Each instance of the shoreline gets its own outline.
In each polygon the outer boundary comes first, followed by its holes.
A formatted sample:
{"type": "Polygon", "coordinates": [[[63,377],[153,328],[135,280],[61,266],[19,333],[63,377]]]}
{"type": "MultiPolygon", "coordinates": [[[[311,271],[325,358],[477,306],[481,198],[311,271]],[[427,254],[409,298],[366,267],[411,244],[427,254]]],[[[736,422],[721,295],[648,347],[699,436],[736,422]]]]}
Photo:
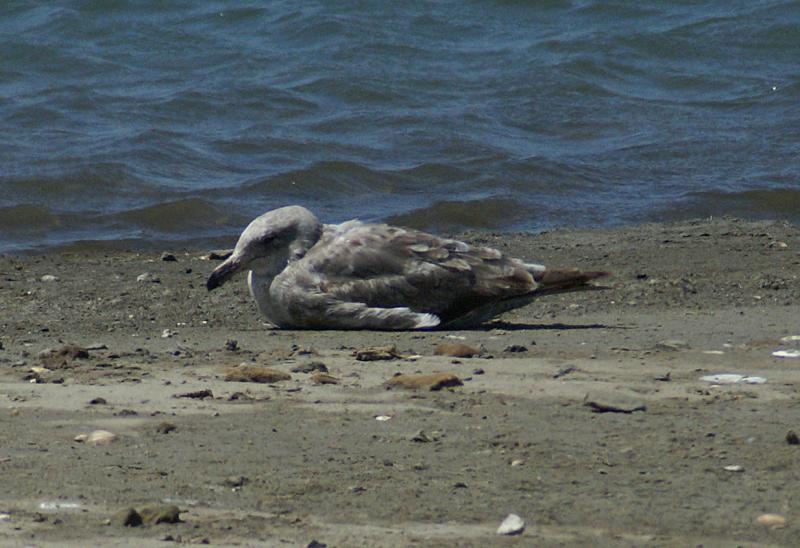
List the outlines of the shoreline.
{"type": "Polygon", "coordinates": [[[189,542],[308,545],[311,541],[348,546],[589,544],[615,546],[758,543],[790,546],[800,530],[800,496],[790,488],[800,447],[786,442],[789,430],[800,432],[800,385],[795,381],[800,359],[774,358],[775,349],[800,349],[800,342],[782,338],[800,335],[800,227],[784,221],[746,221],[722,218],[594,230],[558,229],[536,234],[466,233],[468,241],[551,266],[611,270],[610,289],[547,297],[475,330],[403,332],[275,331],[264,328],[242,278],[208,294],[204,279],[217,263],[199,258],[208,251],[133,251],[93,250],[0,256],[0,337],[0,425],[12,441],[0,450],[0,466],[7,488],[0,502],[0,543],[154,545],[169,536],[189,542]],[[121,509],[168,501],[180,506],[183,523],[123,528],[111,518],[121,509]],[[455,373],[464,385],[435,392],[386,391],[382,384],[396,374],[455,373]],[[226,370],[243,362],[287,372],[292,379],[266,384],[225,381],[226,370]],[[765,384],[716,386],[699,379],[719,372],[765,377],[765,384]],[[394,345],[400,358],[364,363],[353,356],[361,348],[394,345]],[[480,350],[479,356],[459,359],[434,354],[441,342],[460,342],[480,350]],[[526,520],[526,532],[515,538],[499,537],[495,530],[510,512],[526,520]],[[311,374],[291,370],[314,362],[322,362],[339,384],[313,384],[311,374]],[[111,445],[94,447],[72,439],[101,428],[118,436],[111,445]],[[89,348],[87,357],[40,358],[40,352],[69,344],[89,348]],[[635,401],[644,411],[596,413],[585,402],[623,406],[635,401]],[[779,529],[754,523],[764,513],[780,514],[787,521],[779,529]],[[67,501],[79,507],[42,507],[47,501],[67,501]],[[211,397],[176,397],[207,389],[211,397]],[[166,421],[176,428],[166,434],[157,429],[166,421]]]}
{"type": "MultiPolygon", "coordinates": [[[[425,231],[442,237],[464,240],[483,237],[524,239],[562,232],[581,234],[658,230],[674,226],[691,226],[722,223],[726,224],[759,226],[782,225],[796,226],[800,224],[788,218],[767,218],[759,215],[751,218],[724,215],[709,215],[701,217],[683,218],[679,217],[660,220],[644,220],[637,222],[612,224],[607,226],[590,227],[583,225],[550,226],[535,230],[527,231],[486,228],[466,229],[459,231],[435,231],[393,222],[391,218],[368,222],[383,223],[425,231]]],[[[49,255],[108,253],[156,253],[169,252],[190,253],[202,255],[210,250],[219,250],[232,247],[240,234],[233,232],[228,235],[221,235],[185,240],[162,239],[149,237],[145,238],[82,240],[18,249],[0,249],[0,257],[31,257],[49,255]]],[[[248,225],[245,220],[240,227],[242,231],[248,225]]]]}

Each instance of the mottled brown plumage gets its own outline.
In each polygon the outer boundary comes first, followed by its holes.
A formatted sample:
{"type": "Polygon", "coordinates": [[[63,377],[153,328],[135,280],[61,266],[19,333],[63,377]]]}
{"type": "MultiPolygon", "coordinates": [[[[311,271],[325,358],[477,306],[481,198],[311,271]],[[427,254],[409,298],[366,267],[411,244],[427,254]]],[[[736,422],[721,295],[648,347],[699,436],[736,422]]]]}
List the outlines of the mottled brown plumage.
{"type": "Polygon", "coordinates": [[[505,256],[495,249],[476,246],[410,229],[351,221],[338,225],[322,225],[307,209],[291,206],[266,213],[252,222],[242,234],[231,257],[213,272],[208,281],[209,290],[219,286],[238,270],[250,269],[249,286],[261,312],[277,327],[291,328],[376,329],[409,329],[474,326],[504,311],[523,305],[544,294],[590,288],[589,282],[606,274],[602,272],[554,271],[505,256]]]}

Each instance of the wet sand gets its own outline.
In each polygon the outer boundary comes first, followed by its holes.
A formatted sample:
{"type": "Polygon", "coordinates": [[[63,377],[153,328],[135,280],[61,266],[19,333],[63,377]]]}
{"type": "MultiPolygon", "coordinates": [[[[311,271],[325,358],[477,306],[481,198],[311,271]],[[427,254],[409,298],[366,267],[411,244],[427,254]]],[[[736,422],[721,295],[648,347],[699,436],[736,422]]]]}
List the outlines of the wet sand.
{"type": "Polygon", "coordinates": [[[332,546],[676,546],[794,545],[800,533],[799,446],[786,441],[789,430],[800,432],[800,359],[773,358],[773,350],[800,348],[800,341],[780,341],[800,332],[800,228],[786,223],[712,220],[595,231],[560,230],[539,235],[466,234],[464,238],[549,265],[611,270],[610,290],[551,296],[476,330],[389,333],[272,331],[263,326],[242,279],[209,294],[203,283],[217,262],[201,258],[207,250],[168,250],[177,260],[162,261],[162,254],[98,250],[0,258],[0,475],[0,545],[160,545],[165,541],[219,545],[308,545],[314,541],[332,546]],[[455,373],[464,385],[435,391],[386,390],[382,384],[397,373],[424,374],[455,373]],[[125,528],[117,512],[149,504],[175,504],[182,522],[125,528]],[[226,370],[243,363],[289,372],[292,379],[266,384],[225,381],[226,370]],[[699,378],[720,372],[765,377],[765,384],[715,386],[699,378]],[[458,359],[433,353],[441,342],[460,342],[481,350],[478,356],[458,359]],[[398,358],[362,362],[354,356],[361,348],[394,345],[398,358]],[[522,535],[501,538],[495,530],[510,512],[527,522],[522,535]],[[321,361],[339,384],[313,384],[312,373],[291,370],[321,361]],[[108,446],[77,442],[73,438],[100,429],[117,436],[108,446]],[[83,356],[39,354],[68,344],[88,349],[83,356]],[[785,517],[784,527],[759,526],[755,519],[766,512],[785,517]]]}

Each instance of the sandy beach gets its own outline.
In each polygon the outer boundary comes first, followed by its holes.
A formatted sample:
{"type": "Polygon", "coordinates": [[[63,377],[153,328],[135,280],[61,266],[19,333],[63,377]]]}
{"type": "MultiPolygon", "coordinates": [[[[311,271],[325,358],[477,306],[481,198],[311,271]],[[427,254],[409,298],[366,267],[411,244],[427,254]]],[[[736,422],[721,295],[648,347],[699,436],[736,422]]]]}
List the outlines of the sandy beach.
{"type": "Polygon", "coordinates": [[[790,433],[800,433],[800,359],[772,355],[800,348],[800,263],[800,228],[787,223],[717,219],[594,231],[560,230],[537,235],[469,233],[462,238],[552,266],[610,270],[609,290],[548,297],[475,330],[411,332],[274,331],[262,324],[242,278],[210,294],[204,281],[216,264],[205,249],[149,252],[97,250],[0,257],[0,543],[4,546],[153,546],[171,543],[252,546],[795,546],[800,532],[800,441],[790,433]],[[436,390],[387,390],[383,384],[397,374],[453,373],[464,385],[436,390]],[[130,516],[148,505],[178,506],[180,522],[125,526],[130,516]],[[291,378],[260,383],[225,380],[241,364],[278,370],[291,378]],[[765,380],[757,384],[713,384],[700,377],[726,373],[765,380]],[[512,512],[526,521],[521,535],[500,536],[497,526],[512,512]],[[467,344],[479,353],[470,358],[436,354],[441,343],[467,344]],[[365,349],[394,346],[371,355],[388,359],[364,360],[365,349]],[[84,439],[97,430],[110,432],[114,438],[84,439]]]}

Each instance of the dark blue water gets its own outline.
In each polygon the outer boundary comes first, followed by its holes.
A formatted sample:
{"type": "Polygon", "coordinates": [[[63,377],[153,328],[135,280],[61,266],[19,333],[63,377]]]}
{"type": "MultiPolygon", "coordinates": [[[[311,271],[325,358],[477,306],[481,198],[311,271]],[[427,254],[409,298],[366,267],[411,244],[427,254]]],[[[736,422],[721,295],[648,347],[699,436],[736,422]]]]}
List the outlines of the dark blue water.
{"type": "Polygon", "coordinates": [[[800,4],[791,1],[659,2],[553,1],[316,2],[4,1],[0,7],[0,252],[92,245],[144,247],[212,245],[230,241],[251,218],[268,209],[291,203],[305,204],[331,223],[353,217],[389,221],[444,232],[467,228],[534,231],[559,226],[605,226],[721,214],[800,221],[800,4]]]}

